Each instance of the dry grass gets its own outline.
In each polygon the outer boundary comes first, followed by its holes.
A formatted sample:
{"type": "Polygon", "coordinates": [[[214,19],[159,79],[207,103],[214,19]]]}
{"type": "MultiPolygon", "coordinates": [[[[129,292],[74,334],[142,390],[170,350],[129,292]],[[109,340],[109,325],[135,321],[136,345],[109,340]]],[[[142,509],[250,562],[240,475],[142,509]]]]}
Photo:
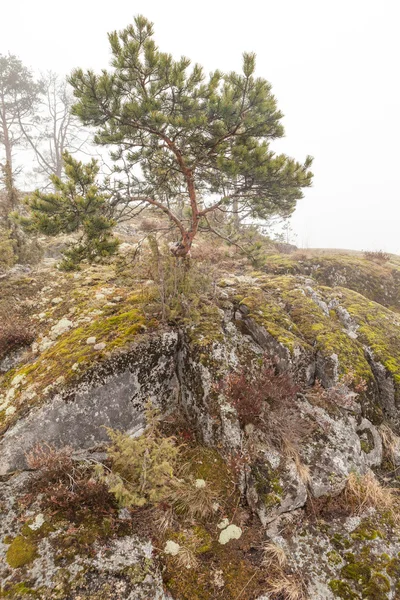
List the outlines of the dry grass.
{"type": "Polygon", "coordinates": [[[282,447],[283,452],[285,456],[291,459],[295,462],[297,472],[301,480],[306,487],[310,484],[311,480],[310,470],[308,466],[303,463],[299,454],[299,453],[293,443],[288,438],[283,438],[282,447]]]}
{"type": "Polygon", "coordinates": [[[365,251],[364,254],[364,258],[368,260],[382,264],[388,262],[390,259],[390,254],[382,250],[379,250],[375,251],[365,251]]]}
{"type": "Polygon", "coordinates": [[[20,348],[29,346],[35,339],[35,335],[29,320],[21,315],[13,314],[13,312],[7,314],[2,311],[0,314],[0,359],[6,356],[12,352],[20,348]]]}
{"type": "Polygon", "coordinates": [[[300,575],[296,573],[287,573],[282,569],[277,568],[272,572],[267,584],[267,592],[274,598],[281,600],[306,600],[306,586],[304,581],[300,575]]]}
{"type": "Polygon", "coordinates": [[[383,446],[386,453],[391,462],[395,465],[395,457],[398,453],[400,448],[400,439],[392,430],[389,426],[385,424],[381,424],[378,429],[381,436],[383,446]]]}
{"type": "Polygon", "coordinates": [[[196,568],[198,565],[198,561],[193,551],[189,548],[185,546],[182,546],[177,554],[174,558],[174,562],[176,563],[176,567],[179,569],[185,568],[190,569],[196,568]]]}
{"type": "Polygon", "coordinates": [[[382,486],[374,474],[371,472],[363,476],[351,473],[348,478],[345,491],[345,496],[346,500],[352,508],[354,512],[359,513],[368,508],[373,508],[381,513],[386,512],[390,513],[397,524],[400,518],[397,513],[398,509],[398,496],[395,489],[382,486]]]}
{"type": "Polygon", "coordinates": [[[166,510],[156,509],[154,516],[154,522],[158,530],[163,537],[166,534],[168,530],[172,528],[173,523],[174,519],[174,514],[172,509],[168,507],[166,510]]]}
{"type": "Polygon", "coordinates": [[[267,586],[267,591],[273,599],[286,600],[306,600],[306,587],[304,579],[299,574],[288,571],[288,559],[284,549],[280,546],[272,542],[266,542],[263,547],[263,555],[262,566],[268,569],[269,574],[267,586]]]}
{"type": "Polygon", "coordinates": [[[266,542],[263,547],[263,559],[262,564],[266,567],[277,566],[283,569],[287,566],[287,557],[285,552],[283,548],[271,542],[266,542]]]}
{"type": "Polygon", "coordinates": [[[212,515],[214,511],[213,507],[219,498],[208,482],[204,482],[204,487],[197,487],[196,482],[204,480],[190,480],[188,481],[179,481],[175,483],[169,498],[175,510],[179,513],[186,514],[189,518],[198,519],[203,519],[212,515]]]}

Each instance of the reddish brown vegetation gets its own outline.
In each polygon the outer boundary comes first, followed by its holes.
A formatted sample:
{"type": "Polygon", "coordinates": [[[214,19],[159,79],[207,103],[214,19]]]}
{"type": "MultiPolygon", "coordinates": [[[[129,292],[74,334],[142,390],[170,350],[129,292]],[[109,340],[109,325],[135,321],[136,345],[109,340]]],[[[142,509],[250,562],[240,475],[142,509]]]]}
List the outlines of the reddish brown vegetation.
{"type": "Polygon", "coordinates": [[[94,478],[92,466],[88,463],[77,462],[73,458],[71,448],[67,447],[57,450],[47,445],[36,445],[27,456],[28,466],[34,471],[30,483],[30,492],[26,498],[28,503],[34,498],[39,497],[41,508],[55,513],[59,513],[75,522],[79,522],[88,515],[100,518],[116,513],[117,504],[114,497],[108,490],[105,484],[94,478]]]}
{"type": "Polygon", "coordinates": [[[224,381],[220,389],[232,405],[236,408],[241,426],[251,423],[260,427],[264,423],[265,411],[269,409],[279,409],[282,405],[286,405],[294,400],[299,387],[294,383],[292,376],[286,372],[279,373],[272,363],[266,360],[259,365],[230,375],[224,381]]]}
{"type": "Polygon", "coordinates": [[[22,347],[30,345],[33,341],[35,336],[31,325],[29,321],[20,316],[13,316],[11,319],[10,314],[0,314],[0,359],[6,356],[12,352],[22,347]]]}
{"type": "Polygon", "coordinates": [[[238,372],[231,374],[218,386],[218,390],[236,409],[240,425],[244,428],[248,425],[252,425],[263,432],[268,438],[270,443],[281,450],[294,450],[307,432],[311,431],[312,427],[301,415],[296,400],[299,388],[288,371],[280,372],[269,359],[265,359],[257,365],[253,365],[238,372]]]}

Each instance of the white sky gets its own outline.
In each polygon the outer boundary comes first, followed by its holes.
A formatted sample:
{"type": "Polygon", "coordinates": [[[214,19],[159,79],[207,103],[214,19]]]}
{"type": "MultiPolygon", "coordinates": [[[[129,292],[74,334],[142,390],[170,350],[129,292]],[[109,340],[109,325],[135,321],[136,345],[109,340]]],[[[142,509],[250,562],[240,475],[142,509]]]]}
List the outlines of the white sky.
{"type": "Polygon", "coordinates": [[[286,136],[272,147],[302,161],[308,153],[314,156],[314,185],[299,204],[292,221],[299,245],[306,247],[330,247],[360,249],[380,249],[400,253],[400,151],[400,0],[226,0],[201,0],[197,2],[181,0],[69,0],[63,3],[52,0],[2,0],[0,28],[0,54],[10,52],[19,56],[25,64],[37,70],[52,70],[64,74],[76,67],[100,69],[109,66],[108,31],[124,28],[138,12],[155,22],[156,41],[161,49],[177,57],[184,54],[207,69],[240,70],[242,51],[255,51],[257,55],[257,75],[270,81],[284,117],[286,136]]]}

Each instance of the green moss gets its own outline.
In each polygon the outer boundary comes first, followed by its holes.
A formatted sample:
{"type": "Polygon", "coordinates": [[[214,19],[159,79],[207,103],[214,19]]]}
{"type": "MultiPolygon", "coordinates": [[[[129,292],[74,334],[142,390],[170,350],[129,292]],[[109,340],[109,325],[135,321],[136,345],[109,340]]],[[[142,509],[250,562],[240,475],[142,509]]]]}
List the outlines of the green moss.
{"type": "Polygon", "coordinates": [[[19,534],[11,543],[6,554],[6,559],[9,565],[13,568],[19,568],[34,561],[38,555],[37,548],[37,544],[29,539],[19,534]]]}
{"type": "Polygon", "coordinates": [[[28,585],[25,582],[21,582],[10,586],[6,585],[4,589],[0,591],[0,598],[7,598],[10,600],[14,599],[17,600],[24,597],[31,598],[39,598],[39,592],[28,585]]]}
{"type": "Polygon", "coordinates": [[[136,585],[141,584],[147,577],[151,575],[154,570],[154,566],[152,558],[145,558],[139,562],[124,569],[121,573],[127,576],[131,584],[136,585]]]}
{"type": "Polygon", "coordinates": [[[366,539],[371,540],[382,536],[381,532],[379,536],[372,529],[372,523],[368,520],[359,526],[352,536],[354,545],[353,552],[344,552],[343,547],[338,551],[341,559],[345,561],[345,565],[340,570],[341,579],[332,580],[329,584],[335,595],[341,598],[363,598],[371,600],[387,600],[391,587],[389,577],[397,583],[397,559],[392,559],[385,553],[378,555],[373,550],[377,546],[359,543],[366,539]]]}
{"type": "Polygon", "coordinates": [[[275,255],[267,256],[264,270],[270,273],[279,274],[300,274],[310,276],[322,285],[333,287],[340,285],[361,294],[366,297],[385,306],[396,310],[400,310],[400,272],[399,265],[394,264],[393,260],[389,263],[382,265],[366,260],[362,255],[339,253],[322,253],[308,252],[303,254],[299,253],[290,256],[284,255],[275,255]]]}
{"type": "Polygon", "coordinates": [[[196,479],[203,479],[210,484],[212,488],[216,491],[218,498],[223,503],[228,497],[231,502],[236,502],[237,496],[235,492],[236,487],[234,482],[234,478],[230,469],[220,453],[215,449],[202,446],[189,449],[184,453],[182,458],[187,464],[191,475],[196,479]]]}
{"type": "Polygon", "coordinates": [[[343,578],[352,580],[359,584],[365,585],[370,581],[371,577],[371,568],[367,565],[362,563],[356,562],[351,562],[341,568],[341,574],[343,578]]]}
{"type": "Polygon", "coordinates": [[[193,345],[201,348],[205,348],[217,341],[222,341],[224,337],[221,324],[221,313],[217,306],[204,303],[190,310],[189,317],[182,319],[187,328],[187,332],[190,340],[193,345]]]}
{"type": "Polygon", "coordinates": [[[362,591],[363,596],[361,597],[371,600],[387,600],[390,589],[390,583],[387,577],[379,573],[374,573],[371,578],[369,582],[365,585],[362,591]]]}
{"type": "MultiPolygon", "coordinates": [[[[16,391],[14,402],[18,407],[19,411],[40,401],[43,391],[54,384],[58,378],[62,377],[62,385],[70,383],[78,378],[94,364],[104,357],[105,352],[109,353],[127,347],[137,340],[138,335],[157,326],[157,321],[152,318],[147,318],[144,309],[149,301],[153,298],[154,292],[148,288],[144,293],[130,295],[125,300],[112,307],[106,307],[102,314],[90,317],[90,312],[87,313],[92,321],[77,327],[61,335],[50,348],[42,352],[35,361],[12,372],[2,382],[2,387],[5,391],[15,375],[24,375],[22,387],[16,391]],[[20,393],[33,384],[36,393],[35,397],[21,402],[20,393]],[[104,351],[95,350],[93,344],[87,344],[86,340],[91,337],[96,337],[96,343],[105,343],[106,347],[104,351]],[[76,365],[80,366],[77,371],[76,365]]],[[[18,414],[10,419],[16,419],[18,414]]]]}
{"type": "MultiPolygon", "coordinates": [[[[328,359],[334,354],[338,356],[341,373],[353,372],[357,380],[365,379],[369,381],[372,377],[372,372],[361,345],[347,335],[339,318],[333,310],[328,316],[308,294],[304,288],[304,281],[292,276],[288,276],[270,277],[266,276],[258,280],[257,287],[248,288],[242,287],[242,295],[236,295],[236,301],[247,306],[250,312],[248,316],[261,325],[276,339],[292,352],[298,345],[313,353],[318,352],[328,359]]],[[[314,285],[313,289],[323,300],[331,290],[314,285]]]]}
{"type": "Polygon", "coordinates": [[[332,537],[331,541],[332,545],[338,550],[342,551],[346,549],[349,549],[352,545],[352,541],[348,539],[348,538],[337,533],[332,537]]]}
{"type": "Polygon", "coordinates": [[[84,555],[92,550],[91,548],[95,542],[108,539],[113,536],[120,535],[125,535],[129,533],[129,523],[121,522],[117,528],[113,527],[111,519],[107,517],[101,518],[94,517],[86,519],[80,526],[64,532],[60,532],[58,536],[51,539],[51,543],[54,549],[55,555],[54,559],[56,564],[67,564],[73,561],[76,556],[84,555]]]}
{"type": "Polygon", "coordinates": [[[208,531],[203,527],[199,525],[193,528],[193,533],[195,537],[198,542],[195,550],[197,554],[203,554],[211,551],[213,542],[212,538],[208,531]]]}
{"type": "Polygon", "coordinates": [[[279,504],[281,500],[284,491],[280,481],[279,473],[280,472],[271,468],[268,463],[254,463],[251,467],[251,474],[255,482],[255,488],[259,497],[267,508],[271,508],[279,504]]]}
{"type": "Polygon", "coordinates": [[[352,591],[351,586],[346,581],[340,580],[334,579],[336,580],[331,580],[328,584],[333,593],[337,596],[343,600],[356,600],[360,597],[352,591]]]}
{"type": "Polygon", "coordinates": [[[372,349],[375,360],[381,362],[392,376],[396,385],[397,395],[400,394],[398,390],[400,383],[400,342],[398,317],[393,312],[374,302],[368,300],[364,297],[354,292],[347,290],[342,290],[343,295],[341,302],[359,325],[358,333],[361,342],[367,345],[372,349]]]}
{"type": "Polygon", "coordinates": [[[339,553],[334,550],[331,551],[327,553],[328,562],[332,565],[337,565],[341,563],[342,561],[342,559],[339,553]]]}
{"type": "MultiPolygon", "coordinates": [[[[224,600],[236,600],[240,591],[240,600],[251,600],[261,593],[260,584],[257,578],[258,574],[261,580],[265,581],[265,574],[261,569],[257,569],[250,563],[231,555],[225,550],[218,558],[218,562],[214,562],[213,566],[215,570],[221,572],[221,577],[224,583],[223,596],[224,600]]],[[[181,600],[208,600],[218,593],[210,578],[210,563],[201,563],[194,569],[177,568],[174,559],[168,559],[163,575],[166,586],[174,598],[181,600]]]]}
{"type": "Polygon", "coordinates": [[[385,535],[381,530],[377,528],[375,523],[369,519],[365,519],[350,535],[353,540],[365,541],[366,540],[373,540],[377,538],[384,539],[385,535]]]}

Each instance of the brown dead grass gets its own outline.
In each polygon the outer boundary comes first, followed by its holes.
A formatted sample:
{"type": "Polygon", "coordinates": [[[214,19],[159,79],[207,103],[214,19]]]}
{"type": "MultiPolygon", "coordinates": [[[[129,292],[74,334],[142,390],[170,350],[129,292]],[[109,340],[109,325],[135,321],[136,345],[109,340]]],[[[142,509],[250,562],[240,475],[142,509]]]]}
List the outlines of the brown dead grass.
{"type": "Polygon", "coordinates": [[[393,488],[382,486],[374,474],[370,472],[365,475],[361,476],[351,472],[348,478],[344,494],[349,505],[356,514],[362,513],[366,508],[373,508],[380,513],[389,513],[398,525],[400,522],[400,515],[398,514],[399,502],[399,498],[398,491],[393,488]]]}

